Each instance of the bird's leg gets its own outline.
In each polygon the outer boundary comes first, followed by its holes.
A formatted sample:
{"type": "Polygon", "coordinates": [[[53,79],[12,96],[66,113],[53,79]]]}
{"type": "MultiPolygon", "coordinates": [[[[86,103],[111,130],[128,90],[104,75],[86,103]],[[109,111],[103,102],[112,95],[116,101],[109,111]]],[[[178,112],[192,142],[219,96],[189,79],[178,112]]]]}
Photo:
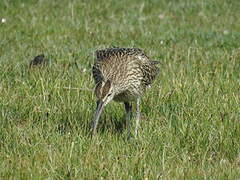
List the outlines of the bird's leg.
{"type": "Polygon", "coordinates": [[[131,103],[127,102],[124,102],[126,113],[126,121],[128,132],[128,138],[130,138],[130,134],[131,122],[130,121],[132,117],[132,107],[131,103]]]}
{"type": "Polygon", "coordinates": [[[135,134],[135,138],[137,135],[140,121],[140,96],[139,98],[138,96],[137,101],[136,107],[137,105],[136,109],[137,107],[136,114],[136,121],[135,134]]]}

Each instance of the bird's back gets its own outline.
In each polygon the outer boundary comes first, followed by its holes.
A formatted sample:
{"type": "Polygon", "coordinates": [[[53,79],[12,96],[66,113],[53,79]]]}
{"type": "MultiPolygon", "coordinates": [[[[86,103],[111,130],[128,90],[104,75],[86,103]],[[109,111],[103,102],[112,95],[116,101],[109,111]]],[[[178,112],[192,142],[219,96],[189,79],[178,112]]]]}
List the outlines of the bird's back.
{"type": "Polygon", "coordinates": [[[159,62],[150,60],[148,56],[140,49],[136,48],[109,48],[102,50],[96,50],[96,59],[93,68],[93,77],[96,84],[102,81],[111,80],[115,84],[120,87],[118,91],[123,91],[127,89],[133,89],[139,92],[146,88],[146,86],[150,85],[153,81],[159,72],[159,68],[155,65],[159,62]]]}

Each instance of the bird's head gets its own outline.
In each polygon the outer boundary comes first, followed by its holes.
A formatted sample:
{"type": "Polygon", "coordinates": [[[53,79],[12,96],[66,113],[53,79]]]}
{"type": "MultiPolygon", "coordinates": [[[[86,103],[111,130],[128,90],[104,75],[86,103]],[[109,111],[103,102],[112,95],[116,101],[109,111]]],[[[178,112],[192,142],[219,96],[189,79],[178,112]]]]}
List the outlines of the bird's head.
{"type": "Polygon", "coordinates": [[[96,86],[95,90],[95,94],[98,100],[97,101],[97,108],[95,116],[94,122],[97,122],[100,117],[101,114],[105,105],[107,105],[114,97],[115,93],[114,88],[110,80],[106,80],[108,81],[98,83],[96,86]]]}
{"type": "Polygon", "coordinates": [[[99,102],[102,102],[104,106],[105,105],[107,104],[113,99],[114,95],[115,95],[113,86],[110,80],[105,81],[107,82],[103,82],[103,81],[97,84],[95,90],[95,94],[99,102]]]}

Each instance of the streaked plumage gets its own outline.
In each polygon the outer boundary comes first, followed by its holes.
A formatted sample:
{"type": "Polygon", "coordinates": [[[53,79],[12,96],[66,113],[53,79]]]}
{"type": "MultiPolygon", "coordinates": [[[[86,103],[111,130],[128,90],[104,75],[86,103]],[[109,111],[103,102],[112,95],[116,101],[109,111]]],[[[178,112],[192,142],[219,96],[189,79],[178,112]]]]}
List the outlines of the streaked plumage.
{"type": "MultiPolygon", "coordinates": [[[[131,110],[130,102],[140,98],[143,94],[148,86],[151,85],[158,74],[159,69],[156,65],[159,63],[157,61],[153,61],[141,50],[137,48],[108,48],[110,49],[98,50],[96,52],[96,59],[92,71],[96,86],[95,93],[97,97],[99,102],[103,102],[104,106],[113,99],[114,101],[124,102],[126,111],[131,110]],[[105,100],[107,102],[104,104],[105,100]]],[[[96,131],[97,122],[94,122],[94,131],[96,131]]]]}

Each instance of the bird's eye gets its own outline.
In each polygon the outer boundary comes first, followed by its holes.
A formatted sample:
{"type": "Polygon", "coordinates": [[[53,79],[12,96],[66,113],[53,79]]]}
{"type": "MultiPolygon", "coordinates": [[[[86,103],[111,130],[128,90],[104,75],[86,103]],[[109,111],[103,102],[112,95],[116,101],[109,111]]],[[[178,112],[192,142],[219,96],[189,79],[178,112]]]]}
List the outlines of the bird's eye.
{"type": "Polygon", "coordinates": [[[111,96],[111,93],[107,95],[107,97],[111,96]]]}

